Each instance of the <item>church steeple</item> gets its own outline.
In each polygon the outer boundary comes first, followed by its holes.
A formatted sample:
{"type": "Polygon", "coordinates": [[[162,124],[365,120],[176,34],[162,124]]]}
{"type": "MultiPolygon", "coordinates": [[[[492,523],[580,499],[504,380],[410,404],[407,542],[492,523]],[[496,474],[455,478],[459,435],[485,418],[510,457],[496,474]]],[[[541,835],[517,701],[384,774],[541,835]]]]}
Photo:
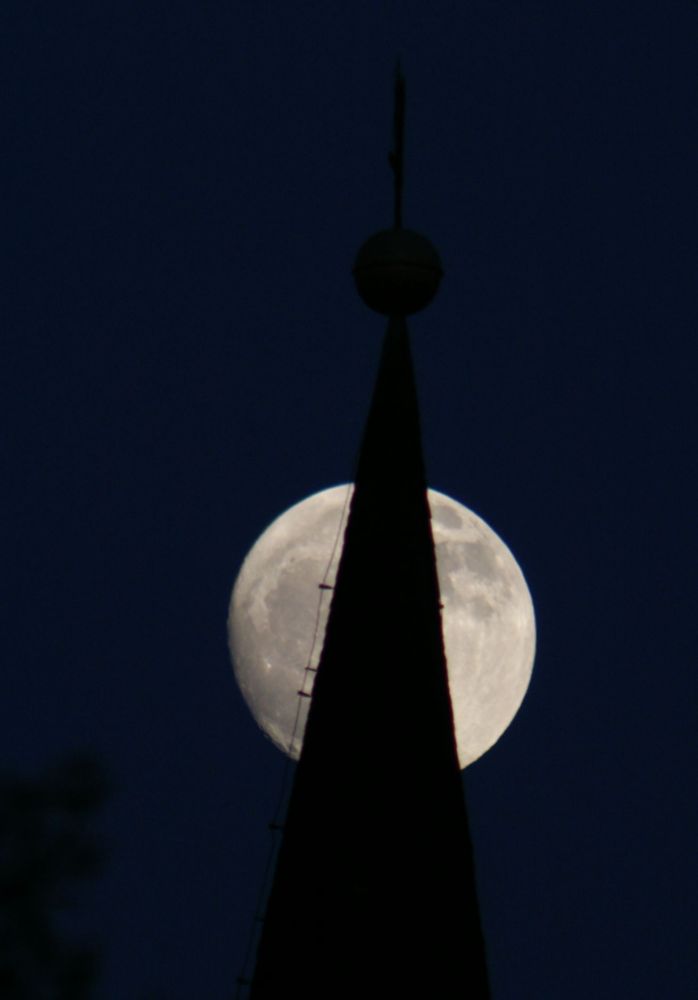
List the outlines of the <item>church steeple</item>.
{"type": "Polygon", "coordinates": [[[425,238],[401,228],[402,130],[405,85],[399,72],[396,83],[396,228],[372,237],[359,253],[354,272],[361,297],[389,316],[378,375],[358,463],[354,490],[328,623],[261,938],[251,990],[251,1000],[275,1000],[300,994],[306,1000],[401,996],[408,993],[445,1000],[486,1000],[489,994],[465,803],[456,749],[441,628],[440,603],[421,444],[418,407],[405,315],[428,304],[442,275],[438,254],[425,238]]]}

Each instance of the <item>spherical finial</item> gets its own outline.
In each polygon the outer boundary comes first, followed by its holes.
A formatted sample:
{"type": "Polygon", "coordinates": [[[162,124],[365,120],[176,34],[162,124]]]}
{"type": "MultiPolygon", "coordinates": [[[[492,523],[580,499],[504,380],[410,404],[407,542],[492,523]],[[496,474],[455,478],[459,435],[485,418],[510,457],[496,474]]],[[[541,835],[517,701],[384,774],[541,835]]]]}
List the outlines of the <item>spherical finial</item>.
{"type": "Polygon", "coordinates": [[[433,299],[438,289],[443,272],[438,252],[428,239],[416,232],[400,228],[377,232],[365,242],[358,252],[353,270],[354,277],[359,295],[370,308],[384,315],[409,315],[426,307],[433,299]]]}

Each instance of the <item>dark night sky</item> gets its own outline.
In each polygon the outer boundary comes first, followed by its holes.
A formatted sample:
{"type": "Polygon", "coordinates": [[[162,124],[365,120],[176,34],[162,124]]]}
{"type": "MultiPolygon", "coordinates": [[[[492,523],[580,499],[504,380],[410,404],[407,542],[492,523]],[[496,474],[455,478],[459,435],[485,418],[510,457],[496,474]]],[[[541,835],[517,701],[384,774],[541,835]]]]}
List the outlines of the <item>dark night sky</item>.
{"type": "Polygon", "coordinates": [[[33,775],[76,747],[102,755],[115,788],[98,825],[110,849],[106,874],[81,891],[73,925],[100,943],[104,962],[96,999],[228,997],[240,967],[268,847],[266,827],[278,795],[283,759],[258,732],[233,684],[224,626],[230,589],[246,551],[271,518],[309,493],[351,478],[384,326],[356,297],[349,272],[364,237],[391,222],[391,176],[388,167],[394,58],[401,51],[408,86],[405,221],[438,244],[447,273],[437,302],[411,323],[430,483],[479,512],[507,540],[526,573],[537,609],[540,651],[527,701],[503,740],[465,775],[495,1000],[694,998],[698,971],[696,571],[695,380],[698,321],[698,4],[686,0],[585,3],[544,2],[243,4],[160,0],[63,4],[5,0],[0,11],[2,268],[3,689],[0,748],[4,769],[33,775]]]}

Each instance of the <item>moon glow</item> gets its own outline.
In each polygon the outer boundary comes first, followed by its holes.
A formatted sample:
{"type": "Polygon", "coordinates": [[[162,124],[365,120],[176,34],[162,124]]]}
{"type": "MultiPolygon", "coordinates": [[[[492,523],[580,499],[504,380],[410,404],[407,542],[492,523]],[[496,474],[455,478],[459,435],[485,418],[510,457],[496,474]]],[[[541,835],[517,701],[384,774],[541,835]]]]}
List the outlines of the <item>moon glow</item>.
{"type": "MultiPolygon", "coordinates": [[[[299,696],[300,689],[309,694],[322,647],[332,592],[341,552],[351,484],[318,492],[287,510],[264,531],[246,557],[233,588],[228,617],[229,645],[236,679],[255,720],[278,748],[298,759],[310,700],[299,696]]],[[[428,493],[442,605],[442,626],[460,767],[464,768],[491,747],[508,726],[520,706],[529,683],[535,651],[535,622],[532,602],[523,574],[507,546],[481,518],[448,496],[429,489],[428,493]]]]}

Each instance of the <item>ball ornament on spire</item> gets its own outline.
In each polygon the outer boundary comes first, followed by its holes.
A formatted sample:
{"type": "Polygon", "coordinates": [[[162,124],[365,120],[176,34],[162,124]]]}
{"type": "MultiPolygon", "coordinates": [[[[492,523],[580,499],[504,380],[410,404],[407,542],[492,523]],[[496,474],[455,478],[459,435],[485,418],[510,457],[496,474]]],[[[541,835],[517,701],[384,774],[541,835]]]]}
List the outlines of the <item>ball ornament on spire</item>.
{"type": "Polygon", "coordinates": [[[437,292],[443,273],[439,254],[431,242],[424,236],[412,230],[397,227],[375,233],[360,248],[353,267],[353,273],[357,289],[362,300],[372,309],[384,315],[395,316],[406,316],[417,312],[429,305],[437,292]]]}

